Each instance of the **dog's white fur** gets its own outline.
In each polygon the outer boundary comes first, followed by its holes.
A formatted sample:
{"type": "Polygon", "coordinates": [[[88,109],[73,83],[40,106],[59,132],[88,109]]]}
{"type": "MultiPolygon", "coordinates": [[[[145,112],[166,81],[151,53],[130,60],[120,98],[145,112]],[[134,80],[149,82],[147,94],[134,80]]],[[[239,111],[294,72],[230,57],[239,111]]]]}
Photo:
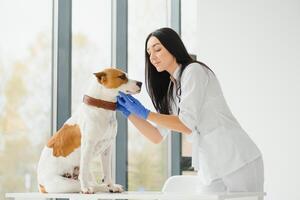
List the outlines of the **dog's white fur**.
{"type": "MultiPolygon", "coordinates": [[[[82,103],[78,109],[64,124],[72,127],[79,126],[81,138],[80,141],[80,146],[65,156],[55,156],[54,149],[45,145],[38,164],[38,182],[40,192],[55,193],[59,193],[80,192],[84,193],[105,192],[123,192],[122,186],[113,183],[111,175],[111,167],[112,145],[117,133],[117,124],[115,111],[95,107],[82,103]],[[97,184],[90,171],[91,160],[97,160],[102,161],[102,165],[104,176],[103,184],[97,184]],[[76,167],[79,167],[79,175],[78,179],[73,177],[66,178],[64,174],[76,174],[76,167]]],[[[141,88],[137,81],[131,80],[126,77],[127,83],[114,75],[121,75],[126,73],[110,68],[103,71],[104,73],[108,73],[107,79],[113,83],[116,82],[114,88],[107,88],[106,82],[102,82],[95,76],[90,87],[87,92],[86,95],[94,98],[112,102],[116,102],[116,97],[119,91],[134,94],[140,92],[141,88]]]]}

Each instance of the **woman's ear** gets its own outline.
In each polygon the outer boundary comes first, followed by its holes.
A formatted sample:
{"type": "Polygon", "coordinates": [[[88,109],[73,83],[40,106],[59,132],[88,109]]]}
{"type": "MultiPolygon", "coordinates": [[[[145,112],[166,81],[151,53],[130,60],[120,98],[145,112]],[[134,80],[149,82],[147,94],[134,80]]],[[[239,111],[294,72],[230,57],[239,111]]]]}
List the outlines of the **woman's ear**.
{"type": "Polygon", "coordinates": [[[106,82],[107,78],[107,76],[105,72],[97,72],[99,73],[94,73],[94,74],[97,78],[99,83],[102,84],[104,84],[106,82]]]}

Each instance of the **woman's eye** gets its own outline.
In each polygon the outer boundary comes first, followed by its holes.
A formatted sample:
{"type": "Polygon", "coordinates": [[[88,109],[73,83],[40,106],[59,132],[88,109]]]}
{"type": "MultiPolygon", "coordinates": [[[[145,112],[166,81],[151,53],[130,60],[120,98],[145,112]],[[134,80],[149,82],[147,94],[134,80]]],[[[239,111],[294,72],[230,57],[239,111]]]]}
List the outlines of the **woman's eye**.
{"type": "Polygon", "coordinates": [[[154,51],[158,52],[162,49],[157,49],[154,51]]]}

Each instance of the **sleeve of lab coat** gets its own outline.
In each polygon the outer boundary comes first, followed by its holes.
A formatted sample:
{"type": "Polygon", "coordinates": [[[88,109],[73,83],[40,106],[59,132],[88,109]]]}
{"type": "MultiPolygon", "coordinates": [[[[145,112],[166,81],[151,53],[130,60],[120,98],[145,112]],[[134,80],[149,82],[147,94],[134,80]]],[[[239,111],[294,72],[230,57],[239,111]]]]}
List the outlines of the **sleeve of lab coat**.
{"type": "Polygon", "coordinates": [[[181,79],[181,100],[178,106],[180,110],[179,114],[179,118],[192,132],[196,132],[197,124],[197,116],[199,116],[203,104],[205,99],[206,90],[209,76],[208,73],[204,67],[197,63],[193,63],[184,70],[181,79]]]}

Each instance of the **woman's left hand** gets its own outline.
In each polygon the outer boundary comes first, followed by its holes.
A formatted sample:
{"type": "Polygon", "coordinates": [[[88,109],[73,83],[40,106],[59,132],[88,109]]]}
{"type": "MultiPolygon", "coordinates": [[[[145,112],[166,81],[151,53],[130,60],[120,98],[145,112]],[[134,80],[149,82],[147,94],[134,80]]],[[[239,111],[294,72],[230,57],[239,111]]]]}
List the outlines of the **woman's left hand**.
{"type": "Polygon", "coordinates": [[[146,119],[147,119],[148,116],[150,112],[150,110],[146,109],[138,100],[129,94],[126,94],[122,92],[119,92],[119,96],[117,98],[118,103],[124,107],[131,113],[136,115],[141,118],[146,119]]]}

